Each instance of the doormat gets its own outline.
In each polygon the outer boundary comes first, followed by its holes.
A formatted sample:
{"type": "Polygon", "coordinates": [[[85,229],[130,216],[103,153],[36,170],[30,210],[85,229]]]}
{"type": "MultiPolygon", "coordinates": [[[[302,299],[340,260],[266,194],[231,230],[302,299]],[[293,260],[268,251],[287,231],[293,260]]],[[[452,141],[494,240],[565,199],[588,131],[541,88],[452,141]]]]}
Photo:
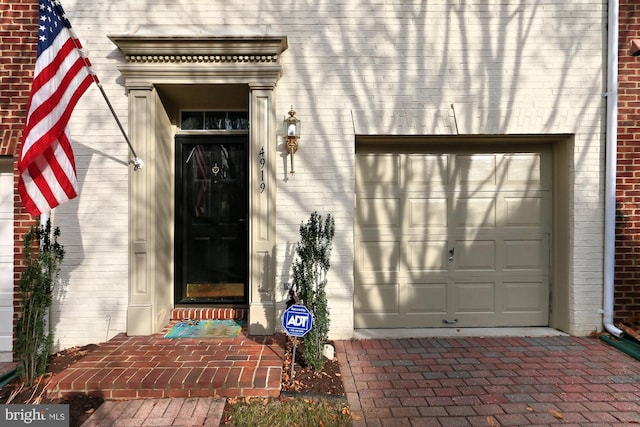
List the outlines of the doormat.
{"type": "Polygon", "coordinates": [[[173,325],[169,331],[163,336],[166,338],[233,338],[237,337],[244,323],[244,320],[184,320],[173,325]]]}

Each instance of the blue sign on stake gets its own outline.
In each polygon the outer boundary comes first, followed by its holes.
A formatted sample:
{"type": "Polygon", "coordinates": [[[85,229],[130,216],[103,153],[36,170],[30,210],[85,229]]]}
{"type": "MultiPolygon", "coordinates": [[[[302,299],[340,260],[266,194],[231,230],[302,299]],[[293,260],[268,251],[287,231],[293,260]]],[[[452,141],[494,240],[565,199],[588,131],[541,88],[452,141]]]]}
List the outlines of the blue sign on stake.
{"type": "Polygon", "coordinates": [[[311,330],[313,322],[313,317],[309,310],[304,305],[292,305],[283,313],[283,326],[289,335],[296,337],[302,337],[308,333],[311,330]]]}

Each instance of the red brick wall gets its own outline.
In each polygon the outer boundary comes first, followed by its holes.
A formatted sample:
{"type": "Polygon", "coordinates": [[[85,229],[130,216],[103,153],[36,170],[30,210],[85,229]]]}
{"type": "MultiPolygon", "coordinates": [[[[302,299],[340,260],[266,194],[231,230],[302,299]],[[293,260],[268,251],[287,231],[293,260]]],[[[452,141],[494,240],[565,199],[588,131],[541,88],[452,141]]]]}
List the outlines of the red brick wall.
{"type": "Polygon", "coordinates": [[[627,320],[640,315],[640,57],[631,57],[629,48],[631,39],[640,39],[640,3],[636,0],[620,0],[619,52],[619,92],[617,196],[615,295],[615,320],[627,320]]]}
{"type": "MultiPolygon", "coordinates": [[[[16,160],[27,106],[35,62],[38,21],[38,0],[3,0],[0,4],[0,41],[2,39],[0,57],[0,106],[0,156],[10,156],[14,158],[14,188],[17,188],[16,160]]],[[[14,240],[15,244],[14,253],[14,289],[17,289],[18,280],[24,267],[22,253],[22,244],[24,235],[32,225],[37,224],[33,217],[25,211],[15,190],[14,205],[14,240]]],[[[17,300],[14,295],[14,320],[18,316],[20,308],[17,300]]]]}
{"type": "Polygon", "coordinates": [[[0,75],[0,103],[1,107],[0,128],[2,138],[0,142],[0,155],[15,155],[24,120],[34,66],[37,35],[37,16],[38,4],[37,0],[12,0],[0,2],[0,38],[2,42],[2,53],[0,57],[0,66],[3,71],[0,75]]]}

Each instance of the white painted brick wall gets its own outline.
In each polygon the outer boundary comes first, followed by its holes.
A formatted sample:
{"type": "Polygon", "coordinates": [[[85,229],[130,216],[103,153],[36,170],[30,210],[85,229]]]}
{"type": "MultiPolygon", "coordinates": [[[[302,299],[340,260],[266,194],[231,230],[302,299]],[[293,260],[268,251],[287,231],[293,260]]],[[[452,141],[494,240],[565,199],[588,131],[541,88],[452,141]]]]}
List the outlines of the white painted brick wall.
{"type": "Polygon", "coordinates": [[[14,265],[13,257],[14,251],[12,243],[13,237],[13,212],[14,208],[13,195],[13,160],[8,157],[0,157],[0,362],[11,362],[13,358],[13,317],[14,313],[13,306],[13,299],[14,279],[13,275],[14,265]]]}
{"type": "MultiPolygon", "coordinates": [[[[364,112],[357,122],[363,132],[374,129],[398,110],[417,111],[455,107],[460,129],[473,132],[546,133],[567,132],[576,134],[572,168],[570,250],[572,333],[585,334],[599,326],[602,284],[603,154],[604,81],[606,57],[606,1],[545,0],[533,2],[507,2],[503,0],[374,1],[321,0],[313,2],[237,0],[233,2],[217,0],[124,0],[116,2],[63,1],[63,5],[78,35],[87,41],[92,61],[123,124],[127,128],[127,97],[117,67],[122,59],[106,35],[126,33],[146,24],[186,33],[287,35],[289,48],[282,56],[283,74],[276,89],[277,115],[283,118],[292,103],[303,123],[304,133],[295,159],[296,175],[288,178],[283,167],[278,164],[277,223],[278,262],[276,282],[283,298],[292,253],[286,253],[298,239],[298,226],[313,211],[335,215],[337,230],[330,277],[332,332],[336,337],[351,337],[352,322],[353,252],[354,111],[364,112]]],[[[57,336],[61,347],[102,340],[125,329],[127,296],[128,167],[122,163],[128,159],[127,148],[97,89],[92,87],[77,107],[71,126],[83,191],[73,208],[58,208],[55,218],[63,228],[63,239],[68,248],[64,276],[68,279],[62,305],[56,311],[57,336]]],[[[426,134],[448,132],[447,121],[439,121],[437,129],[425,121],[404,128],[426,134]]]]}

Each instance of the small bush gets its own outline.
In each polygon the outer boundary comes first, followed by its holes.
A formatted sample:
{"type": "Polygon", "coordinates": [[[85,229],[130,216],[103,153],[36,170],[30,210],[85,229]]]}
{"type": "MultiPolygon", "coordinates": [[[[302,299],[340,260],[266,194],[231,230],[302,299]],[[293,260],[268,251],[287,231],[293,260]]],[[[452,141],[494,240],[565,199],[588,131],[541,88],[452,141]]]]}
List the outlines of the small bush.
{"type": "Polygon", "coordinates": [[[25,235],[24,246],[24,253],[25,269],[20,277],[19,286],[19,291],[21,306],[21,314],[16,324],[16,337],[15,350],[19,375],[27,386],[31,386],[36,377],[45,373],[48,357],[51,352],[53,340],[53,335],[48,326],[46,317],[52,300],[54,282],[58,275],[64,256],[64,250],[57,240],[61,231],[56,227],[52,233],[50,220],[45,227],[31,227],[30,231],[25,235]]]}
{"type": "Polygon", "coordinates": [[[304,344],[303,355],[305,362],[315,370],[321,370],[324,365],[323,346],[327,343],[330,320],[325,288],[327,283],[326,276],[330,266],[330,256],[332,248],[332,241],[335,234],[335,225],[334,220],[329,213],[324,221],[321,215],[313,212],[306,224],[300,224],[300,232],[301,240],[297,246],[296,251],[297,256],[293,265],[293,289],[313,316],[312,330],[303,337],[304,344]]]}

